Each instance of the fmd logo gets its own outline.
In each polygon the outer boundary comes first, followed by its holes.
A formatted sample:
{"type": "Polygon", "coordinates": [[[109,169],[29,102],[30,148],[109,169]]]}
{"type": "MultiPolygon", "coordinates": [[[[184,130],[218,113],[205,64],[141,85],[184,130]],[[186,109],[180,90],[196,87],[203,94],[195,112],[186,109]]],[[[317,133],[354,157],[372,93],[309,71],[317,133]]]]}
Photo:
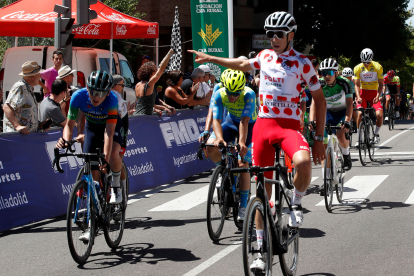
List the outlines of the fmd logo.
{"type": "MultiPolygon", "coordinates": [[[[68,156],[70,157],[61,157],[59,162],[62,169],[65,170],[69,166],[70,169],[78,169],[82,168],[84,164],[84,160],[82,158],[78,158],[73,156],[68,156]]],[[[57,143],[57,141],[49,141],[51,142],[46,142],[46,149],[50,162],[51,166],[53,164],[54,154],[54,149],[57,143]]],[[[76,152],[77,153],[82,153],[81,143],[76,143],[72,146],[75,146],[76,152]]],[[[61,148],[60,153],[65,153],[67,149],[62,149],[61,148]]],[[[54,169],[55,173],[59,173],[58,172],[55,165],[54,169]]]]}
{"type": "Polygon", "coordinates": [[[162,133],[167,147],[171,149],[173,141],[178,147],[184,145],[198,141],[198,136],[200,135],[197,124],[194,119],[186,119],[184,120],[179,120],[178,122],[174,122],[164,123],[160,124],[161,131],[162,133]]]}
{"type": "Polygon", "coordinates": [[[214,41],[223,33],[219,31],[219,28],[217,28],[212,34],[212,24],[208,25],[206,23],[206,31],[205,33],[203,29],[200,30],[202,31],[198,33],[202,38],[205,42],[207,46],[213,46],[214,41]]]}

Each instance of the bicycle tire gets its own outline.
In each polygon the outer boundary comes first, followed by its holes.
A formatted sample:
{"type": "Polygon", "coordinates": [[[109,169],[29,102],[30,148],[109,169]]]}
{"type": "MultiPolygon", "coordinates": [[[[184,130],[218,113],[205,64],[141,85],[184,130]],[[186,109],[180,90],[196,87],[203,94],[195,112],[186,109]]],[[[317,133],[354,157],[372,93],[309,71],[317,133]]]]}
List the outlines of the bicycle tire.
{"type": "Polygon", "coordinates": [[[225,177],[223,174],[224,168],[220,165],[215,168],[211,178],[209,187],[207,203],[207,225],[208,233],[212,241],[217,241],[219,238],[223,229],[225,217],[227,212],[227,200],[226,193],[224,187],[225,177]]]}
{"type": "Polygon", "coordinates": [[[242,240],[243,262],[244,271],[246,276],[259,275],[265,275],[267,276],[272,275],[273,256],[272,237],[269,218],[264,212],[263,201],[254,195],[249,202],[246,209],[246,214],[243,226],[242,240]],[[250,267],[253,262],[257,257],[259,253],[259,247],[257,243],[256,228],[257,219],[261,219],[262,223],[266,218],[267,229],[263,229],[263,240],[260,252],[265,262],[265,270],[251,270],[250,267]]]}
{"type": "MultiPolygon", "coordinates": [[[[95,223],[95,213],[93,204],[90,205],[90,240],[86,243],[78,239],[84,232],[88,230],[87,215],[87,206],[88,202],[87,193],[87,189],[88,185],[86,181],[82,180],[76,182],[71,192],[69,199],[67,211],[67,236],[70,253],[75,262],[81,265],[85,264],[89,257],[94,243],[95,223]],[[74,220],[76,212],[76,222],[74,220]],[[78,206],[78,211],[76,211],[78,206]]],[[[92,195],[89,202],[93,202],[92,195]]]]}
{"type": "Polygon", "coordinates": [[[367,130],[367,144],[369,157],[371,161],[374,161],[375,148],[374,139],[375,139],[374,134],[374,128],[372,120],[370,120],[368,121],[367,130]]]}
{"type": "Polygon", "coordinates": [[[125,194],[123,196],[124,206],[125,210],[126,210],[128,202],[129,192],[129,178],[128,171],[126,165],[124,161],[122,161],[122,163],[123,167],[122,167],[125,172],[126,180],[124,190],[125,194]]]}
{"type": "MultiPolygon", "coordinates": [[[[298,228],[293,228],[289,226],[289,220],[290,214],[289,205],[284,196],[281,190],[281,186],[276,185],[275,190],[275,195],[279,199],[274,199],[279,202],[276,206],[277,206],[275,216],[277,216],[276,226],[278,239],[281,245],[286,245],[286,252],[279,254],[279,259],[282,272],[284,276],[291,276],[296,274],[298,264],[299,254],[299,234],[296,235],[298,228]],[[296,237],[292,239],[294,234],[296,237]]],[[[288,200],[292,200],[290,199],[288,193],[288,200]]],[[[290,195],[294,194],[292,192],[290,195]]]]}
{"type": "Polygon", "coordinates": [[[392,124],[394,116],[394,107],[392,101],[389,106],[388,115],[388,123],[389,129],[391,132],[392,128],[392,124]]]}
{"type": "MultiPolygon", "coordinates": [[[[105,216],[106,220],[103,229],[105,240],[107,244],[110,248],[117,248],[122,240],[124,230],[125,220],[125,210],[124,206],[125,202],[124,203],[125,197],[120,204],[110,204],[107,196],[107,201],[105,205],[105,216]]],[[[124,189],[123,185],[120,185],[121,193],[124,194],[124,189]]],[[[109,194],[111,188],[110,185],[107,185],[107,190],[108,188],[107,194],[109,194]]]]}
{"type": "Polygon", "coordinates": [[[343,156],[341,153],[337,153],[340,154],[341,158],[338,158],[339,161],[337,165],[340,165],[338,166],[337,167],[337,171],[339,178],[339,183],[335,185],[336,191],[336,196],[339,203],[342,203],[343,193],[343,188],[345,180],[344,169],[344,161],[343,156]]]}
{"type": "Polygon", "coordinates": [[[328,147],[326,155],[327,157],[325,161],[324,170],[324,198],[326,210],[329,212],[332,212],[333,191],[334,187],[333,186],[334,173],[333,168],[333,158],[332,149],[328,147]],[[327,168],[328,170],[328,161],[330,165],[329,175],[327,170],[327,168]]]}
{"type": "Polygon", "coordinates": [[[360,124],[359,130],[360,130],[358,137],[359,149],[359,155],[361,164],[364,166],[366,165],[367,146],[366,143],[366,133],[365,129],[366,127],[363,119],[360,124]]]}

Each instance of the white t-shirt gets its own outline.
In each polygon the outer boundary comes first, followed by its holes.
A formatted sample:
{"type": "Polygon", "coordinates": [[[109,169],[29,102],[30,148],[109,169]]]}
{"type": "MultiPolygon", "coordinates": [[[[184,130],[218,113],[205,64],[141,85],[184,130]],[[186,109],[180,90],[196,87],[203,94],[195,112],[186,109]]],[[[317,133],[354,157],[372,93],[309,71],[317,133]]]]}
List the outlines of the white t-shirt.
{"type": "Polygon", "coordinates": [[[123,101],[122,95],[118,92],[114,90],[111,91],[117,96],[118,100],[118,113],[121,118],[122,118],[127,114],[128,102],[124,100],[123,101]]]}
{"type": "Polygon", "coordinates": [[[249,60],[251,67],[255,69],[260,69],[260,78],[259,95],[260,107],[259,118],[278,118],[300,120],[300,109],[297,107],[300,100],[300,94],[302,90],[302,83],[304,82],[308,85],[310,92],[315,91],[321,87],[318,78],[310,60],[305,56],[293,49],[278,55],[272,50],[267,49],[262,51],[254,58],[249,60]]]}

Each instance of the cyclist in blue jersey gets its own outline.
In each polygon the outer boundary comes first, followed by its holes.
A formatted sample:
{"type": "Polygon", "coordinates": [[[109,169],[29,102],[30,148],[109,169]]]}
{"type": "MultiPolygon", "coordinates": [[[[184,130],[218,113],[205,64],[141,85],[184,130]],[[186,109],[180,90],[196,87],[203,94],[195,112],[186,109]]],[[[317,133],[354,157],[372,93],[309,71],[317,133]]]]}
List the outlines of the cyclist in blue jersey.
{"type": "MultiPolygon", "coordinates": [[[[227,145],[227,142],[234,141],[238,134],[239,138],[238,144],[240,145],[239,157],[239,167],[248,167],[252,160],[251,154],[252,140],[252,132],[254,124],[257,118],[256,105],[256,97],[254,91],[245,86],[246,81],[243,71],[231,70],[228,73],[224,81],[224,88],[219,89],[213,96],[211,102],[210,107],[213,111],[213,131],[207,143],[217,145],[222,144],[227,145]],[[224,119],[222,113],[225,106],[229,113],[224,119]],[[244,157],[244,162],[242,162],[241,157],[244,157]]],[[[238,217],[238,220],[244,220],[244,217],[247,204],[250,187],[250,177],[249,173],[240,173],[240,191],[241,199],[238,217]]],[[[217,148],[209,147],[208,152],[209,158],[218,165],[221,159],[221,154],[217,148]]]]}
{"type": "MultiPolygon", "coordinates": [[[[112,192],[110,204],[118,204],[122,202],[122,194],[117,190],[120,186],[120,177],[122,166],[122,161],[115,158],[110,159],[112,150],[113,140],[122,145],[123,133],[123,124],[117,124],[118,114],[118,100],[115,94],[109,90],[113,87],[113,78],[106,71],[93,71],[87,81],[87,87],[76,91],[72,96],[68,114],[68,120],[63,132],[63,137],[59,139],[56,147],[63,148],[67,146],[65,142],[72,140],[73,130],[79,109],[86,116],[85,135],[83,149],[83,153],[95,153],[97,148],[103,149],[106,163],[101,167],[98,166],[98,157],[92,157],[92,173],[94,181],[99,181],[100,177],[100,170],[105,173],[107,164],[110,164],[113,177],[112,192]]],[[[88,240],[89,236],[84,238],[88,240]]]]}

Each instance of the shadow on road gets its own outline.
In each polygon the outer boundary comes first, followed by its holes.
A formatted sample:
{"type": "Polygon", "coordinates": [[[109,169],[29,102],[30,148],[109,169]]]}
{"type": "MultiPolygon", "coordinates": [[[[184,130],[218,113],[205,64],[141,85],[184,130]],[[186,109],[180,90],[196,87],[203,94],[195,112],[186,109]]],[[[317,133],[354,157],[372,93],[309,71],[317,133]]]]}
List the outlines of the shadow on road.
{"type": "Polygon", "coordinates": [[[324,237],[326,234],[327,233],[319,229],[313,228],[302,228],[301,226],[299,233],[300,231],[300,237],[303,238],[317,238],[324,237]]]}
{"type": "MultiPolygon", "coordinates": [[[[333,211],[332,214],[347,214],[361,211],[362,210],[374,210],[379,209],[384,210],[388,210],[396,208],[410,207],[412,205],[399,202],[378,201],[370,202],[368,198],[365,201],[360,204],[352,205],[353,204],[345,205],[334,205],[333,211]]],[[[351,199],[345,199],[348,200],[353,200],[351,199]]]]}
{"type": "Polygon", "coordinates": [[[302,276],[313,276],[311,275],[320,276],[335,276],[335,274],[330,273],[326,273],[321,272],[317,273],[312,273],[306,274],[302,274],[302,276]]]}
{"type": "Polygon", "coordinates": [[[91,254],[91,258],[97,258],[97,259],[88,261],[84,266],[79,265],[78,268],[86,270],[106,269],[107,268],[116,266],[127,263],[129,264],[146,263],[154,265],[162,261],[185,262],[200,260],[200,258],[196,256],[189,250],[178,248],[155,248],[154,244],[148,243],[135,243],[133,244],[129,244],[123,245],[109,252],[100,252],[91,254]],[[85,267],[89,264],[94,264],[94,267],[89,268],[85,267]],[[96,265],[101,265],[97,269],[96,265]]]}
{"type": "Polygon", "coordinates": [[[50,219],[45,220],[25,226],[14,229],[9,230],[2,232],[0,232],[0,238],[2,238],[9,235],[21,234],[26,233],[36,233],[57,232],[66,232],[66,226],[62,227],[56,227],[44,226],[46,225],[62,221],[66,221],[66,214],[61,216],[60,216],[50,219]]]}
{"type": "Polygon", "coordinates": [[[198,223],[202,222],[204,223],[206,222],[206,218],[194,219],[187,219],[183,220],[173,219],[169,219],[153,220],[152,217],[133,217],[135,218],[130,218],[126,219],[125,224],[125,229],[134,229],[141,228],[145,230],[150,229],[154,227],[175,227],[182,226],[193,223],[198,223]]]}

